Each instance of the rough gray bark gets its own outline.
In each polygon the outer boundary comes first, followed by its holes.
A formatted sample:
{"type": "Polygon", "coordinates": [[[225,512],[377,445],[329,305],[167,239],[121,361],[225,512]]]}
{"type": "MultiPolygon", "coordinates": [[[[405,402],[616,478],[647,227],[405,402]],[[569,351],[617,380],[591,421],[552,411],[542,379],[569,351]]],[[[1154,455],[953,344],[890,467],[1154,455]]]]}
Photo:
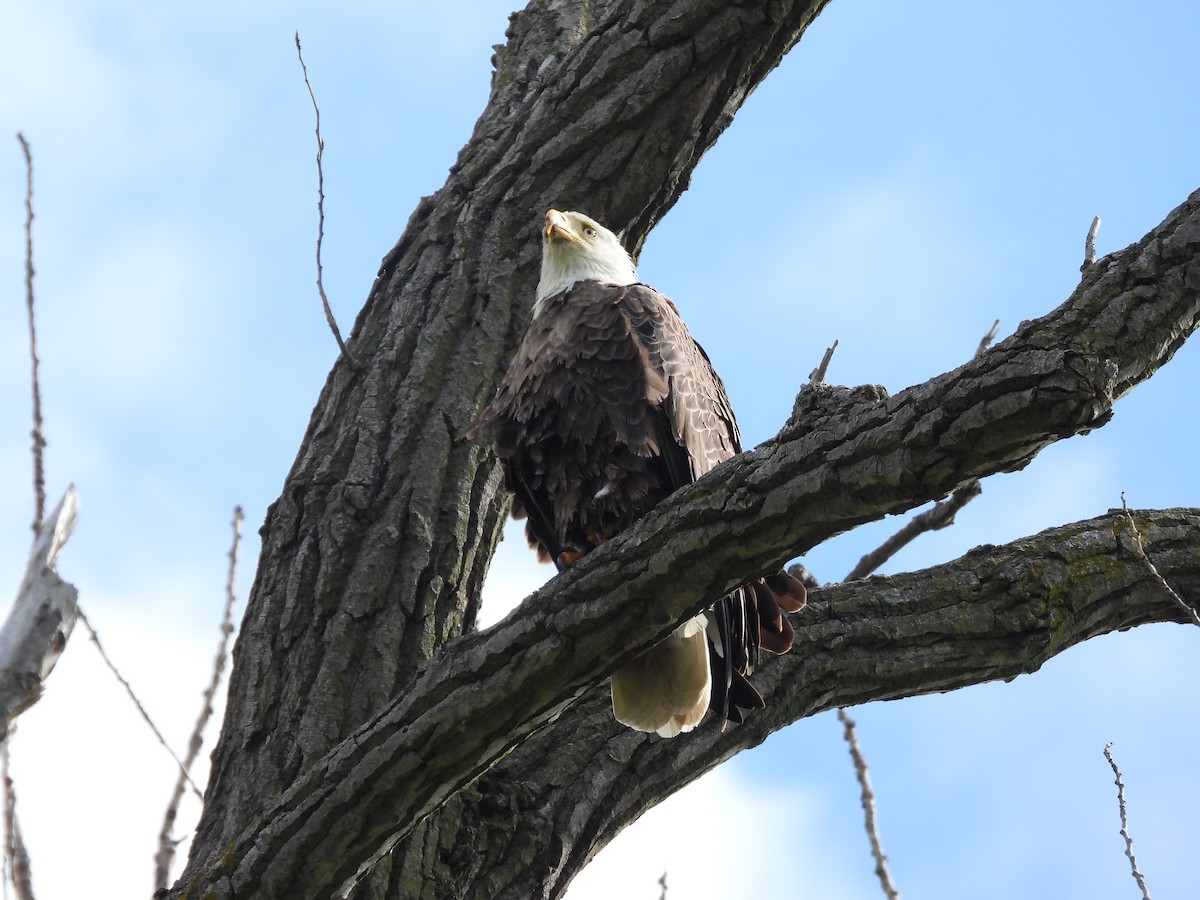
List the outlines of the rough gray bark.
{"type": "MultiPolygon", "coordinates": [[[[779,437],[717,470],[534,596],[518,615],[480,635],[471,631],[482,579],[506,506],[488,448],[461,440],[461,432],[490,393],[527,320],[537,262],[534,224],[548,205],[583,206],[639,242],[684,189],[697,159],[824,4],[534,3],[513,21],[508,45],[497,53],[492,98],[444,188],[419,206],[382,269],[349,342],[362,371],[336,366],[319,400],[296,462],[263,528],[263,553],[236,652],[230,698],[200,828],[176,896],[327,897],[394,842],[403,841],[355,890],[358,897],[555,896],[611,833],[664,795],[790,720],[836,705],[954,687],[1034,669],[1051,654],[1094,633],[1177,616],[1169,602],[1155,606],[1139,564],[1114,555],[1113,524],[1080,526],[1114,573],[1104,590],[1071,572],[1044,582],[994,574],[996,608],[980,614],[974,556],[951,566],[965,580],[931,607],[921,636],[901,630],[876,581],[859,600],[823,593],[800,622],[804,647],[762,671],[770,709],[736,730],[662,744],[616,729],[598,686],[613,668],[731,586],[857,524],[943,496],[969,479],[1025,466],[1046,443],[1104,424],[1113,401],[1171,357],[1200,317],[1200,193],[1136,246],[1097,262],[1068,303],[960,369],[888,399],[876,390],[807,389],[779,437]],[[640,791],[620,790],[634,776],[640,791]]],[[[1165,518],[1148,549],[1168,578],[1193,579],[1197,551],[1172,528],[1195,535],[1195,521],[1165,518]]],[[[925,574],[894,601],[920,603],[953,579],[925,574]]],[[[1070,536],[1012,551],[1061,561],[1078,542],[1070,536]]]]}
{"type": "Polygon", "coordinates": [[[398,244],[387,257],[349,341],[362,372],[339,364],[331,373],[281,497],[268,511],[260,565],[235,653],[228,708],[192,860],[207,859],[261,813],[266,804],[409,683],[440,645],[473,623],[482,578],[504,516],[497,473],[485,446],[460,440],[460,433],[491,391],[526,323],[538,270],[535,222],[551,203],[585,206],[638,244],[685,188],[688,175],[754,85],[774,67],[824,3],[745,4],[696,3],[676,11],[656,3],[563,4],[538,1],[514,18],[507,46],[497,51],[491,101],[441,191],[419,204],[398,244]]]}
{"type": "Polygon", "coordinates": [[[43,680],[48,676],[65,647],[76,620],[78,591],[74,586],[62,580],[54,569],[58,554],[73,530],[77,518],[78,498],[72,485],[36,534],[26,571],[12,608],[0,631],[0,744],[7,739],[12,720],[40,697],[43,680]]]}

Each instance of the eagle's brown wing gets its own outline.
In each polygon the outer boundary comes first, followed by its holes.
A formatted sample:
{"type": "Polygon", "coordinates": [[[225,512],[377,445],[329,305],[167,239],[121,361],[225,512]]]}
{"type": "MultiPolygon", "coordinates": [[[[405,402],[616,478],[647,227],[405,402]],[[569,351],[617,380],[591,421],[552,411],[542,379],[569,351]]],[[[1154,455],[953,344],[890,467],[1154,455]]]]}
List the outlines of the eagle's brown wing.
{"type": "MultiPolygon", "coordinates": [[[[678,487],[693,481],[741,451],[740,435],[724,384],[700,344],[692,338],[671,300],[645,285],[634,285],[628,289],[625,301],[635,332],[644,342],[652,360],[670,384],[663,408],[672,426],[673,446],[683,450],[690,470],[685,480],[677,465],[669,465],[678,487]]],[[[776,653],[786,652],[792,645],[795,633],[784,612],[797,612],[807,600],[804,585],[783,571],[744,584],[713,607],[712,619],[719,638],[714,643],[712,708],[725,719],[741,722],[739,708],[761,707],[764,702],[746,678],[757,664],[760,646],[776,653]]]]}
{"type": "Polygon", "coordinates": [[[686,457],[687,473],[679,473],[674,488],[693,482],[721,462],[741,452],[740,434],[724,385],[702,347],[693,339],[672,301],[648,286],[639,284],[624,289],[623,303],[635,337],[643,344],[654,367],[668,381],[668,391],[662,405],[669,423],[671,442],[686,457]]]}

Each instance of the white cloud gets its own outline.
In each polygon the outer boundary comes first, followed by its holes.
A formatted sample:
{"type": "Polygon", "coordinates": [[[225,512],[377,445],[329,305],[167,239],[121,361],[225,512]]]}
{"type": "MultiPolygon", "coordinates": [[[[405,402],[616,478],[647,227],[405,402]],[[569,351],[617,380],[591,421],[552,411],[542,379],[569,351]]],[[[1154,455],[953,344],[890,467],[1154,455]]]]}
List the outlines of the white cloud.
{"type": "MultiPolygon", "coordinates": [[[[88,897],[148,896],[151,891],[154,853],[166,805],[178,770],[102,662],[82,625],[78,624],[41,700],[21,717],[12,743],[11,770],[16,786],[23,835],[31,855],[35,889],[43,897],[80,897],[82,872],[91,888],[88,897]]],[[[175,751],[183,754],[209,675],[217,634],[178,638],[184,629],[144,628],[128,617],[98,627],[102,641],[175,751]]],[[[190,794],[183,802],[174,834],[186,836],[198,816],[198,802],[190,794]]],[[[202,789],[207,778],[209,744],[199,758],[193,776],[202,789]]],[[[219,709],[212,726],[219,727],[219,709]]]]}
{"type": "Polygon", "coordinates": [[[567,900],[607,900],[614,897],[655,900],[660,896],[659,878],[667,872],[668,897],[695,900],[788,896],[820,896],[826,900],[858,895],[837,875],[837,867],[827,865],[829,853],[836,852],[822,838],[820,803],[794,784],[771,789],[748,782],[727,765],[715,769],[647,812],[603,849],[567,889],[567,900]]]}

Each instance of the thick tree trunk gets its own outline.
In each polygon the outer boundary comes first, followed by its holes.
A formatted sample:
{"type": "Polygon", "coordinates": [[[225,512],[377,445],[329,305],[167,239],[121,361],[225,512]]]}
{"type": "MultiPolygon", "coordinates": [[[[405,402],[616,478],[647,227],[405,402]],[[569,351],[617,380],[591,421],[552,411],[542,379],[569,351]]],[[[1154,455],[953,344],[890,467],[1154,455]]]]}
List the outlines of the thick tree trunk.
{"type": "MultiPolygon", "coordinates": [[[[383,267],[349,342],[361,370],[338,363],[321,395],[294,467],[263,528],[263,553],[235,654],[230,698],[199,831],[176,896],[325,897],[350,884],[386,850],[400,842],[355,888],[357,897],[558,896],[585,861],[622,825],[687,781],[793,719],[839,704],[945,689],[1034,669],[1055,652],[1102,631],[1179,617],[1136,558],[1120,548],[1117,520],[1084,523],[902,580],[860,583],[822,592],[803,615],[799,650],[761,670],[770,709],[736,729],[663,744],[618,728],[610,720],[600,683],[620,662],[740,581],[859,523],[939,497],[971,478],[1024,466],[1046,443],[1104,424],[1114,400],[1165,362],[1195,328],[1200,314],[1200,194],[1136,246],[1098,262],[1070,301],[965,367],[888,399],[877,391],[805,390],[779,438],[723,466],[539,593],[514,617],[482,634],[471,632],[482,579],[508,505],[487,447],[462,440],[461,433],[491,391],[525,326],[537,268],[536,222],[548,205],[583,206],[639,244],[683,190],[695,164],[748,94],[799,37],[824,3],[535,3],[513,19],[507,46],[498,51],[490,103],[441,192],[421,203],[383,267]],[[894,617],[903,608],[925,610],[913,620],[894,617]],[[636,771],[639,792],[620,790],[636,771]]],[[[1191,588],[1200,570],[1194,515],[1152,514],[1147,525],[1156,563],[1191,588]]]]}

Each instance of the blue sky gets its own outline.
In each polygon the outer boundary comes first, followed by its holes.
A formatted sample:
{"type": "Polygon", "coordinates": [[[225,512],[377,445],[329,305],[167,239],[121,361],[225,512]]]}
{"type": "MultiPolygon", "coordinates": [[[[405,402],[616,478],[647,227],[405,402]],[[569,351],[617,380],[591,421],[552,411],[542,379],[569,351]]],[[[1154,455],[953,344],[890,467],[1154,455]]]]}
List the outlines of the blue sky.
{"type": "MultiPolygon", "coordinates": [[[[312,116],[291,39],[300,30],[326,136],[325,284],[345,332],[419,197],[435,192],[486,101],[492,44],[501,43],[509,9],[484,2],[200,5],[9,0],[0,14],[0,133],[25,132],[35,152],[37,293],[52,503],[73,480],[82,497],[81,523],[59,562],[105,642],[175,746],[185,745],[216,641],[233,505],[247,508],[240,594],[248,592],[264,508],[277,496],[335,352],[314,292],[315,180],[312,116]]],[[[746,105],[642,251],[641,276],[674,298],[727,382],[748,446],[773,436],[826,345],[840,340],[828,380],[901,389],[959,365],[997,317],[1002,337],[1062,302],[1074,286],[1091,216],[1102,215],[1101,254],[1136,241],[1200,184],[1200,118],[1194,84],[1200,9],[1192,2],[884,3],[837,0],[746,105]]],[[[900,891],[917,897],[1135,896],[1119,837],[1113,784],[1101,750],[1109,740],[1124,770],[1137,853],[1154,893],[1184,897],[1195,884],[1190,862],[1200,784],[1190,760],[1200,738],[1195,631],[1166,625],[1091,641],[1017,681],[853,710],[872,769],[883,838],[900,891]]],[[[830,714],[795,724],[632,826],[571,889],[572,900],[615,895],[654,898],[665,866],[673,897],[753,897],[768,891],[744,873],[711,870],[708,813],[717,806],[736,847],[751,820],[772,830],[793,879],[782,896],[862,897],[876,895],[854,781],[837,720],[830,714]]],[[[20,720],[12,761],[40,896],[127,896],[149,890],[155,840],[173,768],[77,630],[41,701],[20,720]]],[[[1200,349],[1194,343],[1120,403],[1108,427],[1051,447],[1023,472],[991,478],[952,529],[924,537],[889,564],[889,572],[917,568],[1118,506],[1123,490],[1134,507],[1198,506],[1196,419],[1183,402],[1200,380],[1200,349]]],[[[17,585],[30,535],[28,364],[23,297],[23,161],[15,139],[0,160],[0,386],[0,574],[17,585]]],[[[503,542],[486,596],[493,619],[548,577],[517,539],[503,542]]],[[[835,580],[900,523],[889,520],[831,541],[804,560],[820,579],[835,580]]]]}

